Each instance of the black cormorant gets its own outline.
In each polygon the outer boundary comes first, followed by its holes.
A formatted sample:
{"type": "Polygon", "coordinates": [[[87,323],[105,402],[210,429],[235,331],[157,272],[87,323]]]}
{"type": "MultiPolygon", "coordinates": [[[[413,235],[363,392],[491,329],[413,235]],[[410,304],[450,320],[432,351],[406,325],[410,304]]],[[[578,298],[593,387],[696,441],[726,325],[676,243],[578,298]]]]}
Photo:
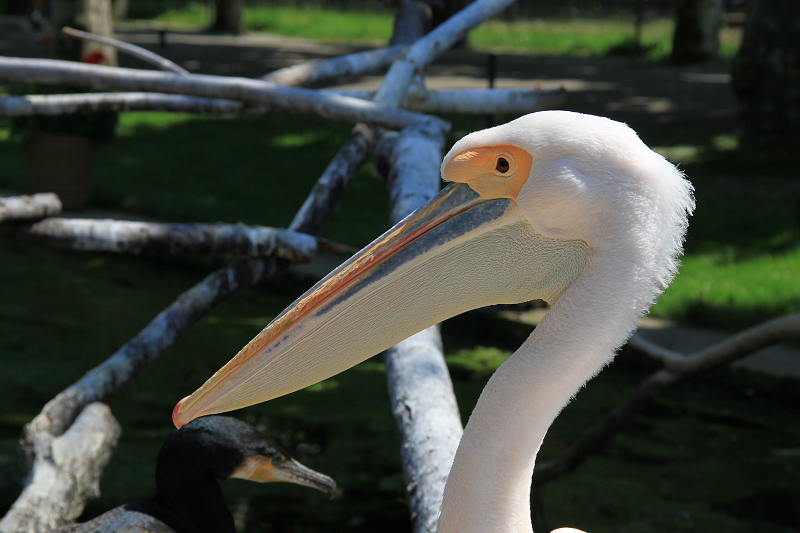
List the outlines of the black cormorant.
{"type": "Polygon", "coordinates": [[[207,416],[195,420],[180,429],[171,432],[158,455],[156,470],[157,495],[152,499],[123,505],[105,513],[88,522],[70,525],[55,531],[59,533],[144,532],[155,533],[235,533],[234,521],[217,480],[221,479],[238,478],[261,482],[282,481],[308,486],[332,494],[337,486],[332,479],[306,467],[290,457],[281,447],[245,422],[222,416],[207,416]]]}

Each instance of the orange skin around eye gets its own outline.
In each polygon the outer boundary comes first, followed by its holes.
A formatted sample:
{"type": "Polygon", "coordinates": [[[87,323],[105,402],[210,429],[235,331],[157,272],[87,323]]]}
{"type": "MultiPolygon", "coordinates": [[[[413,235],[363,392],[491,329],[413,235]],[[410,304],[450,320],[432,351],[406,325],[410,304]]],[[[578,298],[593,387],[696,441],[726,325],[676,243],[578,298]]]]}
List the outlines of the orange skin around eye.
{"type": "Polygon", "coordinates": [[[511,145],[495,145],[475,148],[461,152],[453,157],[445,166],[442,173],[446,181],[465,183],[484,198],[509,198],[516,201],[520,190],[530,175],[532,163],[532,157],[530,153],[520,147],[511,145]],[[508,163],[508,172],[501,172],[498,168],[498,160],[502,156],[508,163]]]}

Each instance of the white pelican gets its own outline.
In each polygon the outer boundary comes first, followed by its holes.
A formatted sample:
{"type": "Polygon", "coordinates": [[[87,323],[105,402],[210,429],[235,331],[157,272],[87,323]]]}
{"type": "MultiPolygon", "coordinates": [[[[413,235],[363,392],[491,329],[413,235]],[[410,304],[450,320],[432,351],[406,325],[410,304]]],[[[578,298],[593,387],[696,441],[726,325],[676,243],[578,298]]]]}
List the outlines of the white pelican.
{"type": "Polygon", "coordinates": [[[439,531],[443,533],[531,532],[530,485],[536,455],[549,425],[578,389],[606,365],[674,275],[693,201],[691,184],[664,158],[650,150],[629,127],[608,119],[569,112],[553,111],[530,114],[501,126],[469,134],[454,145],[441,163],[442,178],[454,183],[325,278],[288,308],[196,392],[177,404],[172,417],[178,427],[199,416],[231,410],[287,394],[343,371],[423,329],[462,312],[489,304],[522,302],[541,297],[552,307],[531,336],[490,378],[466,426],[444,491],[439,531]]]}

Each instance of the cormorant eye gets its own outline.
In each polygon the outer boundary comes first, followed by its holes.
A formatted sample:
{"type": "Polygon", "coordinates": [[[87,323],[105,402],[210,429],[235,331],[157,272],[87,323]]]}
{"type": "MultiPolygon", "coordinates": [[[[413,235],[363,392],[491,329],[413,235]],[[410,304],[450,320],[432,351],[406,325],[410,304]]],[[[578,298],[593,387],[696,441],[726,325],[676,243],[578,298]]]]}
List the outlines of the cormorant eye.
{"type": "Polygon", "coordinates": [[[508,172],[510,168],[510,165],[507,159],[503,157],[501,157],[497,159],[496,166],[496,170],[501,173],[504,174],[508,172]]]}
{"type": "Polygon", "coordinates": [[[272,461],[271,461],[273,465],[276,465],[283,461],[283,456],[279,454],[277,454],[273,456],[272,461]]]}

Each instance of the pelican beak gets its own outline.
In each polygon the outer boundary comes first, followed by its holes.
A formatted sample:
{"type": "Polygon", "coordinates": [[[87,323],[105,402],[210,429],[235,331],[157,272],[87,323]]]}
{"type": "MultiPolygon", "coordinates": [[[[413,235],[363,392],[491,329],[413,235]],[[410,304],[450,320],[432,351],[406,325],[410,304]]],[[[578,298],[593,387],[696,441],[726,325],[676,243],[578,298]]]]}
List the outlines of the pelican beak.
{"type": "Polygon", "coordinates": [[[246,458],[242,464],[230,477],[259,482],[288,482],[313,488],[332,495],[336,490],[337,486],[334,480],[327,476],[309,468],[292,458],[283,456],[272,457],[260,455],[246,458]]]}
{"type": "Polygon", "coordinates": [[[538,298],[553,301],[582,271],[588,254],[584,242],[547,239],[536,232],[512,198],[484,198],[463,182],[447,186],[431,200],[328,275],[283,312],[231,360],[194,393],[179,402],[173,412],[173,421],[178,428],[196,417],[233,410],[282,396],[337,374],[438,322],[475,308],[498,303],[516,303],[538,298]]]}

